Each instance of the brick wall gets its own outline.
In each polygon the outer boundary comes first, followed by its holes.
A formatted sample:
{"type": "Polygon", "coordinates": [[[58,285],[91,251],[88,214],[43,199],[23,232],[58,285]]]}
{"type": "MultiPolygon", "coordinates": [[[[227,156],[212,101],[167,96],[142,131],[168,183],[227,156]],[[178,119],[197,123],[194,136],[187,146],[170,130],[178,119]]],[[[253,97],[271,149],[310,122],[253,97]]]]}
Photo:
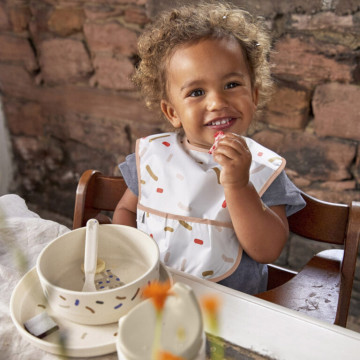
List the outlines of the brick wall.
{"type": "MultiPolygon", "coordinates": [[[[172,0],[0,0],[0,90],[6,122],[11,138],[15,175],[10,191],[15,192],[40,209],[71,218],[77,181],[83,171],[90,168],[98,169],[107,174],[117,174],[117,164],[129,153],[133,151],[135,138],[164,130],[166,124],[146,109],[129,79],[137,60],[136,41],[143,28],[159,11],[173,5],[172,0]]],[[[264,16],[274,35],[273,73],[277,86],[276,93],[266,112],[250,133],[258,141],[287,158],[287,173],[299,188],[323,200],[343,202],[360,199],[360,118],[360,8],[357,0],[232,1],[256,14],[264,16]]],[[[313,254],[319,247],[306,248],[301,239],[292,237],[278,262],[294,268],[301,267],[305,254],[313,254]]],[[[360,314],[360,265],[357,270],[352,305],[353,313],[360,314]]]]}

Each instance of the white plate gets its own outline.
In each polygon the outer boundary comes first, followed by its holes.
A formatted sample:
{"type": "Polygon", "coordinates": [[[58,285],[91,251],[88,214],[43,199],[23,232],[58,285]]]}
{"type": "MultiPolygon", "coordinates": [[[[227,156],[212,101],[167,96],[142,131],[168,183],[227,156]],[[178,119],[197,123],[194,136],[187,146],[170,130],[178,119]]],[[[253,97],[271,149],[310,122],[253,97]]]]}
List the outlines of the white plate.
{"type": "MultiPolygon", "coordinates": [[[[37,347],[52,354],[60,355],[64,353],[59,345],[60,336],[64,334],[66,341],[66,355],[74,357],[83,357],[103,355],[116,352],[116,339],[118,328],[118,322],[105,325],[84,325],[75,323],[61,318],[54,314],[47,304],[42,290],[35,266],[22,278],[13,291],[10,302],[10,313],[13,321],[17,329],[25,339],[37,347]],[[28,332],[23,325],[26,321],[45,310],[50,315],[59,326],[59,330],[42,339],[37,338],[28,332]]],[[[160,281],[172,280],[171,275],[162,263],[160,266],[160,281]]]]}

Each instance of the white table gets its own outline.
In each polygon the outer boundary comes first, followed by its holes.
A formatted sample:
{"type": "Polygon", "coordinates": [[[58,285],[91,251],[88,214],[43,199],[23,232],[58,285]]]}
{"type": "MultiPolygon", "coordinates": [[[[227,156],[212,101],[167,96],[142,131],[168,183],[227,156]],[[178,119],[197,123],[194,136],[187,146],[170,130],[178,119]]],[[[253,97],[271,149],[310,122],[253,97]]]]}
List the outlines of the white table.
{"type": "Polygon", "coordinates": [[[286,360],[297,359],[315,360],[324,359],[347,359],[360,359],[360,333],[355,332],[338,326],[325,323],[319,320],[300,313],[234,290],[171,269],[174,281],[180,281],[191,286],[198,297],[208,294],[216,294],[220,299],[222,304],[220,312],[220,329],[219,336],[232,343],[275,359],[282,359],[286,360]]]}

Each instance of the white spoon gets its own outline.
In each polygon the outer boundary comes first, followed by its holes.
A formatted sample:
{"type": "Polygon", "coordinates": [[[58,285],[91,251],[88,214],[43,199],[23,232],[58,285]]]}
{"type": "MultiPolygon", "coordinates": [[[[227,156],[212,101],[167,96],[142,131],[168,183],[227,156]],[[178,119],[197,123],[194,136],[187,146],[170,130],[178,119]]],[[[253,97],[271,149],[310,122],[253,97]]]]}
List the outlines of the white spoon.
{"type": "Polygon", "coordinates": [[[95,283],[94,283],[97,264],[98,235],[98,228],[99,224],[96,219],[88,219],[86,226],[85,253],[84,260],[84,266],[85,280],[82,291],[89,292],[96,291],[95,283]]]}

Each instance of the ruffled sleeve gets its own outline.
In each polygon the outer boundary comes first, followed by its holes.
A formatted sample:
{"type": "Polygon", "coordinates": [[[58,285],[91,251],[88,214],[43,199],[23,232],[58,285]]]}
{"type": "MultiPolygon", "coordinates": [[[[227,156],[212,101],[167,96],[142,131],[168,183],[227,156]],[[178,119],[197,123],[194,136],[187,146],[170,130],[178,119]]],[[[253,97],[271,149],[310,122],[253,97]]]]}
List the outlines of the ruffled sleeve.
{"type": "Polygon", "coordinates": [[[128,187],[134,194],[134,195],[138,196],[139,192],[138,189],[138,181],[136,163],[136,158],[135,153],[131,153],[133,154],[128,155],[123,163],[120,163],[118,166],[125,181],[128,187]]]}

